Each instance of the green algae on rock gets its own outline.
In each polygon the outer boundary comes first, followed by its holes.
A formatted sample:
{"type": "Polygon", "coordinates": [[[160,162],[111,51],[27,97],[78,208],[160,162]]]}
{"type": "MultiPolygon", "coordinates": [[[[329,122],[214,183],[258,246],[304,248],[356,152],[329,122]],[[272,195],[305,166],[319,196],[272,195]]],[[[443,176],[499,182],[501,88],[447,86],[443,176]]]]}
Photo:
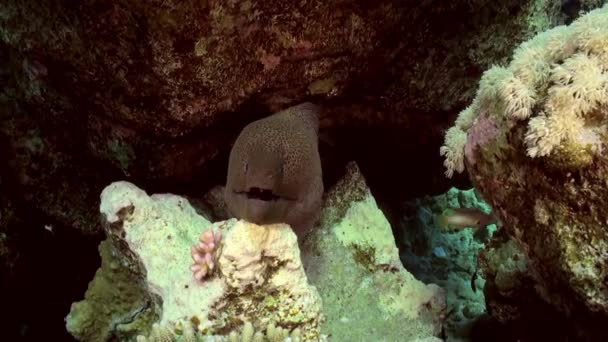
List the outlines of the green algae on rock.
{"type": "MultiPolygon", "coordinates": [[[[118,260],[117,266],[133,278],[132,283],[138,296],[147,299],[149,316],[138,316],[143,312],[137,303],[127,304],[132,324],[114,326],[109,318],[103,319],[96,325],[91,323],[97,309],[103,309],[107,318],[112,311],[112,302],[125,294],[114,294],[96,289],[99,282],[107,283],[101,270],[85,295],[85,300],[75,304],[67,319],[70,332],[81,341],[95,341],[110,337],[125,340],[157,334],[180,335],[190,328],[204,335],[226,336],[237,334],[249,324],[259,332],[273,326],[301,337],[303,341],[321,341],[330,333],[337,341],[358,336],[374,338],[381,336],[407,337],[412,339],[436,337],[441,329],[445,306],[445,295],[438,286],[422,284],[401,266],[396,246],[388,223],[376,205],[358,169],[352,164],[347,175],[328,195],[328,204],[321,226],[306,236],[301,256],[297,238],[289,226],[282,224],[260,226],[232,219],[211,224],[196,212],[184,198],[172,195],[148,195],[131,183],[116,182],[107,187],[102,194],[101,210],[104,215],[109,239],[104,243],[112,247],[118,260]],[[196,242],[200,233],[208,228],[223,234],[215,273],[201,283],[196,282],[189,269],[190,245],[196,242]],[[365,251],[366,258],[357,258],[357,249],[365,251]],[[96,303],[104,301],[103,307],[96,303]]],[[[104,265],[109,264],[110,255],[102,254],[104,265]]]]}
{"type": "MultiPolygon", "coordinates": [[[[227,335],[245,322],[251,322],[258,330],[271,324],[291,330],[298,330],[305,341],[320,339],[319,326],[323,319],[320,298],[314,287],[308,284],[300,259],[296,236],[287,225],[258,226],[233,219],[212,224],[198,214],[188,201],[178,196],[163,194],[149,196],[130,182],[114,182],[102,191],[100,208],[105,220],[105,227],[109,240],[103,243],[110,245],[114,253],[102,253],[105,268],[100,271],[86,293],[84,301],[75,304],[67,319],[67,325],[70,332],[81,341],[98,341],[113,338],[124,340],[140,335],[148,335],[148,331],[141,329],[141,324],[117,324],[115,315],[123,316],[125,311],[130,312],[130,321],[140,320],[143,312],[138,304],[124,298],[146,298],[146,308],[156,314],[158,324],[165,330],[176,331],[189,324],[194,330],[207,335],[227,335]],[[222,232],[221,251],[217,260],[217,270],[211,278],[198,283],[190,270],[190,247],[196,243],[201,232],[209,229],[222,232]],[[129,275],[128,282],[118,278],[112,281],[112,273],[103,270],[109,267],[115,268],[118,275],[129,275]],[[117,284],[116,288],[107,288],[111,284],[117,284]],[[260,305],[265,302],[276,305],[260,305]]],[[[149,316],[146,321],[148,329],[151,321],[149,316]]]]}
{"type": "Polygon", "coordinates": [[[66,328],[78,341],[107,341],[116,338],[122,339],[127,338],[131,335],[148,331],[153,323],[159,316],[158,305],[153,304],[157,299],[146,291],[143,283],[139,281],[137,274],[137,265],[131,263],[125,264],[126,260],[120,257],[120,252],[110,240],[105,240],[99,246],[102,264],[91,282],[83,300],[72,304],[70,313],[66,318],[66,328]]]}
{"type": "Polygon", "coordinates": [[[326,195],[326,205],[323,212],[320,226],[305,239],[302,255],[310,281],[319,289],[327,319],[321,330],[338,341],[387,339],[385,340],[414,340],[439,336],[445,312],[445,295],[442,289],[435,285],[426,285],[418,280],[402,266],[390,225],[376,204],[364,179],[355,163],[350,163],[344,177],[326,195]]]}

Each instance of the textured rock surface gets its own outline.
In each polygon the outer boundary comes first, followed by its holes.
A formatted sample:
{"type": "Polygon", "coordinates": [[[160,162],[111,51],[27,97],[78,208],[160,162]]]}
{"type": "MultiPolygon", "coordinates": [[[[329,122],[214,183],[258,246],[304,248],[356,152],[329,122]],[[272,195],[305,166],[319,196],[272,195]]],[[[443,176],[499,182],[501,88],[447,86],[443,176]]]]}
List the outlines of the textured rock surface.
{"type": "Polygon", "coordinates": [[[66,320],[66,328],[78,341],[107,341],[113,338],[128,338],[130,334],[144,333],[148,330],[152,323],[157,320],[160,314],[160,308],[157,298],[146,291],[140,275],[136,272],[138,265],[122,256],[120,250],[115,247],[111,241],[105,240],[100,244],[99,249],[102,261],[102,265],[89,285],[84,300],[73,304],[66,320]]]}
{"type": "Polygon", "coordinates": [[[508,236],[508,230],[498,232],[485,250],[480,253],[479,258],[480,271],[486,279],[484,290],[488,313],[501,324],[490,328],[494,334],[499,334],[508,339],[521,338],[527,340],[583,340],[591,335],[591,341],[600,338],[590,331],[584,330],[597,322],[587,322],[588,316],[582,319],[565,316],[559,312],[549,303],[538,295],[537,286],[528,267],[529,261],[520,243],[508,236]]]}
{"type": "Polygon", "coordinates": [[[352,163],[348,174],[328,195],[328,201],[320,227],[303,241],[302,259],[295,234],[285,225],[257,226],[232,219],[211,224],[196,213],[185,199],[171,195],[148,195],[131,183],[117,182],[107,187],[102,194],[101,211],[105,214],[109,238],[100,248],[104,262],[82,301],[74,304],[67,320],[67,327],[74,336],[83,341],[98,341],[113,336],[122,340],[149,333],[152,322],[157,320],[164,330],[182,330],[184,324],[194,324],[204,333],[224,335],[239,329],[246,322],[252,323],[257,330],[264,329],[271,323],[291,330],[298,328],[301,335],[311,340],[319,337],[319,330],[337,340],[365,337],[409,340],[438,336],[445,312],[445,295],[437,285],[424,285],[405,270],[401,264],[389,224],[377,206],[356,166],[352,163]],[[195,282],[190,271],[190,245],[197,241],[200,232],[209,228],[223,233],[216,274],[201,284],[195,282]]]}
{"type": "Polygon", "coordinates": [[[326,194],[327,200],[320,227],[305,240],[302,254],[309,279],[318,288],[323,300],[324,311],[328,319],[321,330],[337,341],[374,340],[381,338],[390,341],[410,341],[439,335],[445,312],[445,293],[436,285],[426,285],[418,280],[402,266],[390,225],[378,207],[356,165],[351,163],[344,178],[330,191],[326,194]]]}
{"type": "Polygon", "coordinates": [[[485,281],[478,270],[478,255],[497,229],[496,224],[478,229],[470,228],[453,231],[444,230],[437,222],[446,209],[461,208],[477,208],[487,213],[492,211],[489,205],[482,200],[474,189],[462,190],[451,188],[448,192],[435,196],[429,196],[405,203],[403,217],[396,229],[403,231],[400,246],[401,257],[405,267],[424,283],[434,283],[445,289],[447,300],[447,310],[450,314],[446,316],[445,329],[447,340],[455,342],[472,340],[471,332],[474,325],[486,312],[483,290],[485,281]]]}
{"type": "Polygon", "coordinates": [[[562,313],[586,334],[606,337],[606,332],[594,330],[608,322],[608,237],[607,184],[608,164],[603,147],[606,143],[603,123],[608,111],[608,5],[578,19],[568,27],[559,27],[536,37],[519,48],[508,68],[488,71],[481,83],[479,94],[470,108],[472,117],[460,116],[456,126],[470,128],[462,152],[467,171],[476,185],[500,216],[508,236],[514,239],[528,259],[527,269],[538,296],[562,313]],[[487,129],[488,121],[492,121],[492,129],[487,129]]]}
{"type": "MultiPolygon", "coordinates": [[[[311,1],[300,3],[254,0],[241,3],[222,1],[101,1],[78,3],[46,1],[34,2],[11,0],[0,3],[0,78],[4,86],[0,93],[2,105],[0,132],[14,142],[8,151],[19,188],[29,202],[69,227],[86,232],[100,232],[91,208],[96,205],[97,195],[111,180],[127,176],[142,180],[195,182],[203,169],[215,167],[212,162],[227,153],[229,142],[245,123],[306,99],[341,99],[330,103],[326,127],[359,126],[406,129],[418,126],[432,127],[443,123],[449,112],[471,98],[478,75],[489,65],[506,59],[517,42],[564,19],[555,3],[539,0],[428,2],[407,4],[394,0],[366,4],[356,1],[311,1]]],[[[428,142],[429,136],[440,136],[441,128],[412,131],[412,140],[428,142]]],[[[370,138],[378,146],[400,142],[409,146],[410,141],[370,138]]],[[[400,180],[401,168],[388,176],[400,180]]],[[[419,164],[434,162],[435,158],[421,159],[419,164]]],[[[403,137],[402,130],[392,136],[403,137]]]]}
{"type": "Polygon", "coordinates": [[[108,186],[102,193],[100,209],[107,223],[107,233],[116,254],[102,254],[105,263],[89,288],[84,301],[76,303],[67,319],[67,327],[73,335],[83,341],[100,341],[115,336],[124,338],[144,333],[142,326],[150,328],[151,318],[148,312],[158,316],[158,325],[171,331],[178,325],[191,324],[197,330],[206,334],[227,335],[231,330],[245,322],[251,322],[257,329],[272,324],[290,329],[298,328],[307,340],[319,340],[319,323],[323,320],[320,298],[315,288],[308,284],[300,259],[296,236],[287,226],[281,225],[262,227],[233,220],[220,222],[213,225],[197,214],[185,199],[172,195],[148,195],[131,183],[117,182],[108,186]],[[190,270],[190,246],[197,242],[199,234],[208,229],[221,232],[224,236],[218,262],[217,276],[199,283],[194,279],[190,270]],[[116,319],[125,315],[128,311],[130,320],[116,319]],[[112,291],[107,290],[108,284],[116,284],[112,291]]]}
{"type": "Polygon", "coordinates": [[[522,320],[522,303],[529,302],[538,298],[532,285],[533,284],[528,277],[528,261],[526,256],[517,242],[511,239],[505,239],[506,235],[501,232],[484,251],[480,254],[479,259],[480,268],[487,279],[487,286],[483,289],[488,295],[488,311],[502,323],[509,323],[522,320]]]}

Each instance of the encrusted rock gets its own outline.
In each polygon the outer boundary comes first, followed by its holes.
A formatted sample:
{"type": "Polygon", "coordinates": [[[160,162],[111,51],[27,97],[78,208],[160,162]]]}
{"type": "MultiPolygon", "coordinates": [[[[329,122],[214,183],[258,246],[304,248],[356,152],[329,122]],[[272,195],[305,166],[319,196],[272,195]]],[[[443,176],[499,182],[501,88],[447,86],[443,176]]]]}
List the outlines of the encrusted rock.
{"type": "Polygon", "coordinates": [[[319,289],[327,319],[321,330],[337,341],[377,340],[382,339],[389,341],[407,341],[440,335],[446,308],[445,292],[435,284],[426,285],[417,279],[402,266],[391,227],[376,203],[364,179],[355,163],[350,163],[342,180],[326,194],[326,204],[319,228],[305,239],[302,255],[310,281],[319,289]]]}
{"type": "MultiPolygon", "coordinates": [[[[147,302],[158,314],[158,324],[165,329],[177,329],[179,325],[190,324],[201,333],[208,334],[225,335],[244,322],[251,322],[258,330],[271,324],[291,330],[298,329],[305,340],[320,340],[319,326],[323,319],[321,300],[314,286],[309,285],[300,259],[296,235],[288,226],[281,224],[263,227],[232,219],[212,224],[199,215],[184,198],[167,194],[148,196],[145,192],[128,182],[115,182],[102,191],[100,208],[106,222],[106,230],[111,244],[116,247],[119,262],[115,267],[126,267],[133,283],[130,288],[141,297],[151,299],[147,302]],[[191,245],[196,242],[201,232],[210,229],[222,233],[216,272],[201,282],[194,278],[191,271],[191,245]]],[[[118,336],[117,330],[129,330],[120,323],[114,326],[108,321],[104,324],[90,323],[100,319],[91,305],[91,299],[100,296],[110,299],[120,297],[106,297],[112,293],[93,293],[97,288],[92,285],[87,293],[85,302],[74,303],[74,309],[67,318],[69,331],[81,340],[94,341],[90,336],[118,336]],[[101,335],[87,334],[83,329],[107,329],[111,331],[101,335]],[[89,307],[86,314],[77,315],[77,308],[89,307]]],[[[138,311],[132,313],[131,322],[140,319],[138,311]]],[[[107,303],[108,311],[116,310],[111,303],[107,303]]],[[[132,334],[142,334],[142,329],[133,330],[132,334]]],[[[124,289],[117,286],[119,294],[124,289]]],[[[92,284],[100,283],[97,278],[92,284]]]]}
{"type": "MultiPolygon", "coordinates": [[[[583,334],[595,340],[605,340],[608,336],[603,328],[608,322],[608,207],[608,161],[604,150],[607,142],[605,120],[608,110],[608,4],[580,17],[568,26],[559,26],[539,34],[517,48],[510,64],[505,67],[495,67],[487,71],[480,82],[478,95],[469,107],[461,113],[454,126],[446,134],[446,146],[441,148],[446,157],[447,172],[467,170],[474,183],[503,221],[505,234],[516,242],[521,253],[526,256],[526,278],[533,283],[534,292],[583,334]]],[[[497,269],[490,272],[499,292],[516,286],[514,274],[497,269]]],[[[527,305],[536,301],[518,301],[521,311],[533,311],[527,305]]]]}
{"type": "MultiPolygon", "coordinates": [[[[167,194],[149,196],[142,190],[128,182],[114,182],[103,190],[101,206],[108,238],[103,245],[112,250],[112,273],[104,266],[93,281],[83,301],[74,304],[66,320],[69,331],[81,341],[96,341],[114,338],[125,340],[157,334],[172,336],[191,329],[203,335],[228,336],[250,323],[258,332],[281,328],[281,334],[301,337],[305,341],[320,341],[327,335],[339,341],[367,337],[372,340],[379,337],[403,340],[439,336],[445,309],[445,295],[437,285],[426,285],[414,278],[401,264],[390,226],[377,206],[356,166],[352,163],[345,178],[327,195],[327,204],[320,226],[301,242],[304,247],[302,257],[297,238],[289,226],[282,224],[260,226],[233,219],[212,224],[198,214],[184,198],[167,194]],[[191,272],[191,245],[196,243],[201,232],[210,230],[221,235],[212,272],[198,281],[191,272]],[[126,292],[142,300],[129,304],[124,301],[126,292]],[[112,282],[115,272],[125,275],[112,282]],[[108,284],[115,284],[115,292],[106,289],[108,284]],[[107,284],[102,292],[95,284],[107,284]],[[157,330],[149,330],[155,321],[157,330]]],[[[105,266],[111,256],[102,253],[105,266]]]]}

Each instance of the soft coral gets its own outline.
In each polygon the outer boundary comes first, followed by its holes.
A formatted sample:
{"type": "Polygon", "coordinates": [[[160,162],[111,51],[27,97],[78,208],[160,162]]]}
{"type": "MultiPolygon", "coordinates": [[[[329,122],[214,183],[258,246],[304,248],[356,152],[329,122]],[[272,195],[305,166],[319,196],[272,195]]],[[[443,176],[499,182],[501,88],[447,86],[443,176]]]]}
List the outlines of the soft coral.
{"type": "Polygon", "coordinates": [[[200,281],[212,272],[215,266],[215,256],[220,244],[222,236],[220,232],[215,232],[212,230],[208,230],[201,234],[199,238],[199,243],[193,246],[192,245],[191,254],[194,263],[191,267],[194,277],[199,281],[200,281]]]}

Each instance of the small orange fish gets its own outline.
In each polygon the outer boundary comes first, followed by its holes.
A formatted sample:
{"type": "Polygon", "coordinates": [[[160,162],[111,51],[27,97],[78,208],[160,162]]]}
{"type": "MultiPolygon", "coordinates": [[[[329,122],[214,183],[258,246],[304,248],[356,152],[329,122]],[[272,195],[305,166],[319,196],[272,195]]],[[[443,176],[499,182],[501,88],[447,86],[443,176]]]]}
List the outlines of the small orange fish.
{"type": "Polygon", "coordinates": [[[476,230],[480,228],[485,227],[491,224],[496,224],[498,219],[491,213],[488,214],[477,208],[448,208],[443,211],[441,215],[436,216],[436,222],[442,230],[449,231],[456,231],[471,227],[476,230]]]}

